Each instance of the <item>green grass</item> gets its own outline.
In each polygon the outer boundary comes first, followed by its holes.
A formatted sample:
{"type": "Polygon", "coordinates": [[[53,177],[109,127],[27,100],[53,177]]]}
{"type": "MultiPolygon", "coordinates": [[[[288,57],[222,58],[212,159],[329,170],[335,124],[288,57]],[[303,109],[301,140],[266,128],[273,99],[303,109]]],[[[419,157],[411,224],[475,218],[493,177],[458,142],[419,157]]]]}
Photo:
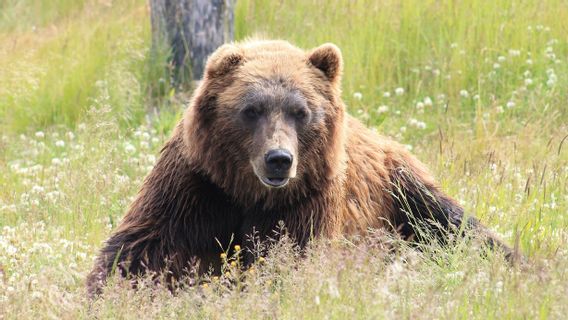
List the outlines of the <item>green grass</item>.
{"type": "Polygon", "coordinates": [[[510,269],[497,254],[480,255],[473,244],[464,239],[454,249],[428,248],[422,253],[404,247],[392,255],[376,244],[390,242],[381,235],[355,243],[315,243],[302,259],[284,242],[253,273],[242,279],[237,269],[228,267],[229,274],[203,287],[188,288],[173,298],[166,290],[129,290],[118,280],[103,298],[91,305],[84,296],[84,279],[102,242],[118,223],[180,115],[180,96],[170,89],[163,54],[151,51],[148,3],[143,0],[111,1],[9,1],[0,2],[0,274],[0,318],[296,318],[481,318],[563,318],[568,312],[568,62],[568,2],[561,0],[535,1],[418,1],[238,1],[236,16],[236,38],[258,36],[287,39],[307,49],[329,41],[341,46],[345,61],[343,96],[351,112],[372,127],[408,145],[432,169],[445,190],[511,244],[517,243],[532,261],[525,269],[510,269]],[[230,279],[246,289],[238,290],[225,286],[230,279]],[[173,106],[156,115],[155,107],[173,106]]]}
{"type": "MultiPolygon", "coordinates": [[[[0,75],[0,128],[10,131],[23,132],[32,127],[43,127],[56,124],[63,124],[70,127],[81,121],[87,111],[99,103],[111,109],[117,120],[126,126],[138,123],[143,119],[145,111],[153,107],[149,102],[155,89],[161,86],[157,79],[166,75],[164,57],[150,54],[150,27],[148,22],[146,1],[128,0],[109,6],[103,1],[92,1],[80,6],[73,1],[63,8],[64,12],[73,10],[76,14],[57,18],[56,10],[37,11],[35,16],[27,19],[42,21],[53,18],[44,28],[14,31],[9,28],[0,28],[0,40],[4,44],[0,50],[0,61],[3,71],[0,75]]],[[[24,4],[18,2],[7,8],[7,12],[17,12],[24,4]]],[[[52,7],[37,0],[31,7],[52,7]]]]}

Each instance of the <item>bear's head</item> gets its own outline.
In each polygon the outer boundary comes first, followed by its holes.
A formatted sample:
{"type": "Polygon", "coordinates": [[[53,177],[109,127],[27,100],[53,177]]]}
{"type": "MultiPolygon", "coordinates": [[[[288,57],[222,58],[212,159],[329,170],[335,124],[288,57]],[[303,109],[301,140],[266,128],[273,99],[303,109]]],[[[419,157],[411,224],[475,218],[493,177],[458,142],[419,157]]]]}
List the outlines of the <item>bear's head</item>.
{"type": "Polygon", "coordinates": [[[345,118],[345,109],[340,97],[340,81],[342,69],[342,57],[339,49],[334,44],[325,44],[309,51],[304,51],[284,41],[250,41],[239,44],[227,44],[216,50],[208,60],[204,76],[192,99],[184,120],[184,139],[189,151],[188,156],[194,167],[203,172],[216,184],[235,199],[252,204],[262,199],[266,205],[270,205],[269,197],[278,197],[278,203],[286,202],[283,196],[288,195],[288,201],[299,200],[313,191],[323,188],[340,174],[345,161],[344,156],[343,134],[345,118]]]}

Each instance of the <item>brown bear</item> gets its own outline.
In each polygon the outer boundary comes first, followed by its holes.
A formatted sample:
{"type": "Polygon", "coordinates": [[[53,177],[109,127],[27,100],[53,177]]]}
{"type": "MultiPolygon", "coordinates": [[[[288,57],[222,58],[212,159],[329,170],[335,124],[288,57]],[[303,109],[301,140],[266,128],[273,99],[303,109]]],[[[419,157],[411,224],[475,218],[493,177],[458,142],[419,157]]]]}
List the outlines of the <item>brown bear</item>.
{"type": "Polygon", "coordinates": [[[247,236],[254,232],[260,240],[268,238],[281,220],[289,235],[302,248],[312,238],[363,235],[373,228],[387,228],[408,239],[422,240],[417,228],[426,227],[441,239],[461,228],[462,224],[483,234],[489,247],[500,247],[509,259],[515,253],[492,235],[472,217],[465,219],[462,208],[440,190],[426,168],[401,145],[374,133],[348,114],[341,99],[342,55],[334,44],[326,44],[306,52],[284,41],[247,41],[222,46],[209,58],[203,79],[195,92],[182,120],[177,126],[121,224],[108,240],[87,280],[90,294],[98,293],[110,272],[116,267],[124,276],[166,271],[174,280],[185,276],[191,261],[199,261],[203,267],[219,259],[220,244],[226,247],[231,242],[248,246],[247,236]]]}

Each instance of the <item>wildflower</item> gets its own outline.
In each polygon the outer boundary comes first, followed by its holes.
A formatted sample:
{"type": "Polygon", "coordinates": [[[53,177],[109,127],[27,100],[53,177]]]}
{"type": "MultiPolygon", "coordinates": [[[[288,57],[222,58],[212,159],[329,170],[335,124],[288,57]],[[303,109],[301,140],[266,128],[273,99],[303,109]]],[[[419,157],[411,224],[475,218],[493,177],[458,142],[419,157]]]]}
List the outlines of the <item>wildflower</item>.
{"type": "Polygon", "coordinates": [[[499,56],[497,60],[498,60],[498,62],[502,63],[507,59],[503,56],[499,56]]]}
{"type": "Polygon", "coordinates": [[[46,198],[49,202],[54,203],[56,202],[60,195],[60,192],[58,191],[51,191],[46,194],[46,198]]]}
{"type": "Polygon", "coordinates": [[[35,133],[36,138],[41,139],[43,139],[45,137],[45,133],[41,131],[39,131],[35,133]]]}
{"type": "Polygon", "coordinates": [[[424,98],[424,105],[429,107],[433,105],[433,102],[431,98],[427,96],[427,97],[424,98]]]}
{"type": "Polygon", "coordinates": [[[226,253],[221,253],[220,256],[221,259],[224,260],[228,257],[227,256],[226,253]]]}
{"type": "Polygon", "coordinates": [[[233,261],[229,264],[233,267],[236,267],[237,265],[238,264],[234,261],[233,261]]]}
{"type": "Polygon", "coordinates": [[[235,245],[234,248],[234,250],[238,252],[239,251],[241,250],[241,246],[239,245],[235,245]]]}
{"type": "Polygon", "coordinates": [[[387,91],[383,93],[383,97],[385,98],[389,98],[391,97],[391,93],[388,91],[387,91]]]}
{"type": "Polygon", "coordinates": [[[264,264],[265,262],[265,258],[261,257],[259,257],[258,262],[260,264],[264,264]]]}
{"type": "Polygon", "coordinates": [[[501,106],[497,106],[496,109],[497,113],[503,113],[504,111],[503,106],[499,105],[501,106]]]}
{"type": "Polygon", "coordinates": [[[362,93],[358,92],[356,92],[353,94],[353,98],[357,100],[361,100],[363,96],[362,97],[362,93]]]}
{"type": "Polygon", "coordinates": [[[546,84],[547,84],[548,87],[553,87],[555,85],[555,81],[551,79],[549,79],[546,84]]]}
{"type": "Polygon", "coordinates": [[[45,190],[42,186],[36,185],[35,184],[32,188],[31,192],[33,193],[40,194],[44,192],[45,190]]]}
{"type": "Polygon", "coordinates": [[[42,293],[38,291],[34,291],[33,293],[32,291],[31,298],[34,299],[40,299],[44,296],[43,295],[42,293]]]}
{"type": "Polygon", "coordinates": [[[463,89],[459,91],[459,93],[461,97],[465,98],[469,97],[469,94],[467,90],[463,89]]]}
{"type": "Polygon", "coordinates": [[[527,59],[526,62],[526,64],[531,65],[533,64],[533,60],[531,59],[527,59]]]}
{"type": "Polygon", "coordinates": [[[377,112],[380,113],[384,113],[388,112],[389,108],[389,107],[385,105],[382,105],[378,107],[377,112]]]}
{"type": "Polygon", "coordinates": [[[494,69],[498,69],[502,66],[498,63],[494,63],[493,66],[494,69]]]}
{"type": "Polygon", "coordinates": [[[510,56],[515,57],[520,56],[520,50],[510,49],[508,52],[510,56]]]}
{"type": "Polygon", "coordinates": [[[511,101],[508,101],[506,105],[508,109],[515,107],[515,102],[511,101]]]}
{"type": "Polygon", "coordinates": [[[533,84],[533,80],[530,78],[526,78],[524,82],[526,86],[529,86],[533,84]]]}
{"type": "Polygon", "coordinates": [[[404,131],[405,133],[407,129],[406,126],[402,126],[401,128],[400,126],[400,132],[404,133],[404,131]]]}
{"type": "Polygon", "coordinates": [[[70,140],[74,140],[75,136],[73,132],[70,131],[66,133],[66,137],[70,140]]]}
{"type": "Polygon", "coordinates": [[[125,152],[130,153],[128,154],[132,154],[136,152],[136,148],[132,145],[133,144],[127,143],[124,148],[125,152]]]}
{"type": "Polygon", "coordinates": [[[416,109],[417,109],[419,113],[423,113],[424,111],[424,103],[420,102],[419,101],[416,105],[416,109]]]}
{"type": "Polygon", "coordinates": [[[405,91],[404,89],[405,88],[399,87],[395,89],[395,93],[397,96],[401,96],[403,95],[405,91]]]}
{"type": "Polygon", "coordinates": [[[63,140],[60,140],[56,141],[55,145],[58,147],[63,147],[65,146],[65,142],[63,140]]]}

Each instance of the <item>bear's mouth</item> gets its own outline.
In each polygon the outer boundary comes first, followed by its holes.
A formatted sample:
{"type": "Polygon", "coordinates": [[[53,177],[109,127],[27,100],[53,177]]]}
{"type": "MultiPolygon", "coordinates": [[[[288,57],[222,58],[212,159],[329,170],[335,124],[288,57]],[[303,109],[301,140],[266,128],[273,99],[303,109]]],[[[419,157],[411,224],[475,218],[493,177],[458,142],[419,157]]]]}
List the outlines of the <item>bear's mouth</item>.
{"type": "Polygon", "coordinates": [[[286,177],[263,177],[260,179],[262,183],[269,187],[276,188],[284,187],[289,181],[290,179],[286,177]]]}

